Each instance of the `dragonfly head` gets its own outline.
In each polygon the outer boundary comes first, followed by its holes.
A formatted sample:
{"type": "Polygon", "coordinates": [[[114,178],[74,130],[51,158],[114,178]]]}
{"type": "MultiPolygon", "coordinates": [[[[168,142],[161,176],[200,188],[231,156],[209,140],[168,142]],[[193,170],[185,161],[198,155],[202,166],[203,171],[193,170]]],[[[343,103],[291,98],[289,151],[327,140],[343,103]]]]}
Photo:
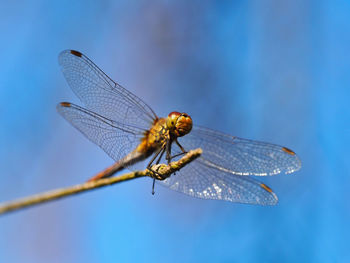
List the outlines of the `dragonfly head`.
{"type": "Polygon", "coordinates": [[[187,134],[191,131],[192,127],[192,121],[191,117],[188,114],[184,113],[175,112],[171,112],[168,116],[166,122],[168,130],[169,129],[171,133],[177,137],[179,137],[183,136],[187,134]]]}

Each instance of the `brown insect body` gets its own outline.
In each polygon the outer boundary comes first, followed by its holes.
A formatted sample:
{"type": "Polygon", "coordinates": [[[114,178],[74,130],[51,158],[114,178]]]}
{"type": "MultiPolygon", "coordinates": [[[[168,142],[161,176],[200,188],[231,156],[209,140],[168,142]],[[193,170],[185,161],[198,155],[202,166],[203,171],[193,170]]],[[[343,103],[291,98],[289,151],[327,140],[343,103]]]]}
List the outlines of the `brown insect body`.
{"type": "Polygon", "coordinates": [[[147,158],[158,149],[165,146],[166,142],[170,139],[169,129],[167,127],[165,118],[160,118],[156,120],[153,126],[149,130],[145,132],[145,136],[141,139],[141,143],[139,145],[136,149],[136,151],[145,154],[146,158],[147,158]]]}
{"type": "Polygon", "coordinates": [[[167,143],[172,143],[176,138],[184,135],[191,131],[192,127],[192,119],[186,113],[171,112],[167,118],[159,118],[155,119],[153,124],[151,128],[144,133],[144,136],[141,140],[140,144],[131,152],[112,166],[101,172],[94,177],[88,181],[91,181],[103,178],[108,177],[121,170],[138,162],[145,160],[153,154],[157,152],[161,149],[165,149],[167,143]]]}

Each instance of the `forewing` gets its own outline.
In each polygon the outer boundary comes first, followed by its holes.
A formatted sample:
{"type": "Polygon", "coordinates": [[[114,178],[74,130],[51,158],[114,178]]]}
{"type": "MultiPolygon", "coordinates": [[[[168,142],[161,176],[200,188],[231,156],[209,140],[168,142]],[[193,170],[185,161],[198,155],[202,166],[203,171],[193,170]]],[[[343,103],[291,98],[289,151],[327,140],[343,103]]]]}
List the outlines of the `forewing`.
{"type": "Polygon", "coordinates": [[[58,112],[69,122],[90,140],[99,146],[113,159],[117,161],[136,148],[140,141],[144,130],[136,126],[129,125],[111,120],[91,111],[70,103],[64,102],[58,105],[57,108],[58,112]]]}
{"type": "Polygon", "coordinates": [[[191,132],[183,137],[179,138],[179,141],[186,150],[198,148],[202,148],[203,152],[200,158],[206,165],[218,170],[237,175],[252,175],[259,176],[274,175],[283,172],[287,174],[295,172],[301,168],[301,161],[294,152],[285,147],[273,144],[245,139],[232,136],[216,131],[201,127],[193,127],[191,132]]]}
{"type": "Polygon", "coordinates": [[[148,129],[156,117],[156,115],[150,107],[139,98],[112,80],[87,57],[83,54],[77,51],[71,50],[65,50],[59,54],[58,60],[64,75],[69,85],[73,91],[79,98],[87,109],[111,120],[131,125],[136,125],[143,128],[148,129]]]}
{"type": "Polygon", "coordinates": [[[198,158],[165,180],[158,182],[174,190],[196,197],[206,199],[212,199],[243,203],[266,205],[275,205],[278,201],[277,197],[269,187],[247,176],[242,176],[221,171],[212,167],[207,165],[204,159],[198,158]]]}

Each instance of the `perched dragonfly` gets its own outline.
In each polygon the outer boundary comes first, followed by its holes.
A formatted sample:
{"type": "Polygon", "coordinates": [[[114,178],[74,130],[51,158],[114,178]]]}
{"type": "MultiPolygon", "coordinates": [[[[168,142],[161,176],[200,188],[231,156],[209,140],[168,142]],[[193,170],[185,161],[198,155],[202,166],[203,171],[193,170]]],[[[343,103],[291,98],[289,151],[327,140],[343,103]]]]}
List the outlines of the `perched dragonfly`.
{"type": "Polygon", "coordinates": [[[142,100],[115,82],[109,77],[86,56],[75,50],[65,50],[59,54],[59,64],[68,83],[85,107],[84,108],[69,102],[62,102],[56,107],[59,113],[90,140],[101,147],[116,163],[89,180],[96,180],[108,176],[125,168],[135,169],[140,162],[149,159],[148,168],[154,163],[165,161],[169,162],[175,157],[191,149],[200,148],[204,151],[201,156],[178,172],[167,178],[163,178],[154,170],[154,180],[172,189],[195,197],[264,205],[272,205],[277,203],[277,197],[268,186],[252,178],[251,175],[258,176],[276,175],[282,172],[287,174],[295,172],[301,168],[301,162],[295,153],[288,148],[269,143],[239,138],[206,128],[194,125],[190,116],[186,113],[172,112],[165,118],[159,118],[151,108],[142,100]]]}

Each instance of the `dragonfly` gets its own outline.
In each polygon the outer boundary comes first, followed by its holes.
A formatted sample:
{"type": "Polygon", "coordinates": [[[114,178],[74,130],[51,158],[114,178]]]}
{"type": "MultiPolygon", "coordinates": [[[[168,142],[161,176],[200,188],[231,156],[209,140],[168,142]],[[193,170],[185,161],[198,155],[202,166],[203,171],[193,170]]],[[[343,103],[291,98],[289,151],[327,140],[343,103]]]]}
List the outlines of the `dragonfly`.
{"type": "Polygon", "coordinates": [[[165,118],[158,117],[151,107],[138,97],[114,81],[87,57],[79,51],[71,50],[64,50],[59,55],[58,59],[63,73],[69,85],[84,107],[68,102],[62,102],[57,105],[57,110],[62,116],[91,141],[104,150],[116,162],[89,180],[92,181],[109,176],[125,168],[136,170],[142,161],[148,161],[147,169],[154,163],[168,162],[192,149],[201,148],[202,152],[201,156],[171,176],[164,178],[154,170],[153,183],[153,190],[155,181],[173,190],[198,198],[222,200],[241,203],[265,205],[275,205],[278,201],[276,194],[265,184],[257,180],[252,176],[265,176],[283,173],[289,174],[301,169],[301,162],[295,152],[286,147],[274,144],[241,138],[233,136],[211,129],[195,125],[189,114],[173,111],[165,118]]]}

